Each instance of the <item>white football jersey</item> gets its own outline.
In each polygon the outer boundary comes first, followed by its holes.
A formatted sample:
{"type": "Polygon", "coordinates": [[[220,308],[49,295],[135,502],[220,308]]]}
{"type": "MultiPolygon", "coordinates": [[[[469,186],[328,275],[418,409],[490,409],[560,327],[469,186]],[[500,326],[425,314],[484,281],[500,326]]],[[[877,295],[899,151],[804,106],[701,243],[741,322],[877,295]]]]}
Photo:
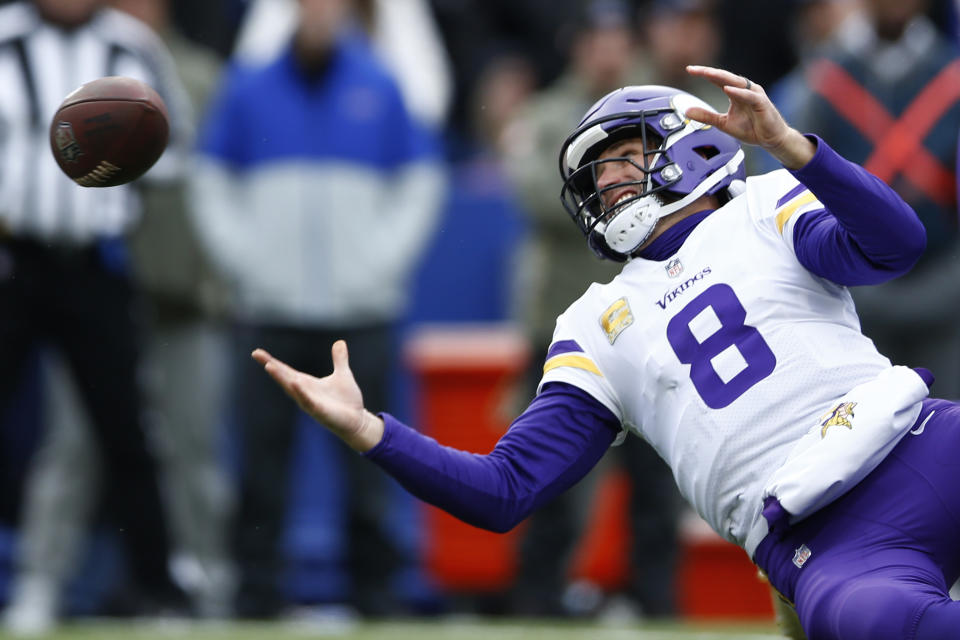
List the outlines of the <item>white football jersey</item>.
{"type": "Polygon", "coordinates": [[[814,421],[851,388],[892,365],[862,333],[848,289],[809,273],[797,260],[793,245],[793,227],[801,215],[824,208],[788,171],[781,170],[747,180],[746,192],[706,217],[690,234],[678,252],[664,262],[636,259],[629,262],[609,284],[595,284],[559,318],[541,384],[558,380],[584,389],[613,412],[625,427],[648,440],[671,467],[682,494],[721,536],[742,546],[750,528],[760,516],[762,488],[814,421]]]}

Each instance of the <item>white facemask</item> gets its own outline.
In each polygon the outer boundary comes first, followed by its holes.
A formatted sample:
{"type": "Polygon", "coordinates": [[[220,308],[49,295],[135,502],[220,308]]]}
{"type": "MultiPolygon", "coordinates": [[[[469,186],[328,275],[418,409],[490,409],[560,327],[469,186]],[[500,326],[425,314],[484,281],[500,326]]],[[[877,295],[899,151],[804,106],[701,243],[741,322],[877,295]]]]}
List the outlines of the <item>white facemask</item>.
{"type": "Polygon", "coordinates": [[[633,252],[648,239],[661,215],[661,203],[655,195],[647,195],[625,205],[607,222],[599,222],[596,229],[601,232],[608,246],[615,251],[627,255],[633,252]]]}

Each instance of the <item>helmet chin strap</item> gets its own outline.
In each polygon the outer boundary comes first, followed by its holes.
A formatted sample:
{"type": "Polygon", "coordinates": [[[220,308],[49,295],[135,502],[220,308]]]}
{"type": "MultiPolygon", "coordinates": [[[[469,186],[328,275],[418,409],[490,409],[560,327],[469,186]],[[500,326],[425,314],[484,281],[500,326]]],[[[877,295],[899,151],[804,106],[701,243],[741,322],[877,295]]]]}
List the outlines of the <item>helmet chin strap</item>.
{"type": "Polygon", "coordinates": [[[654,194],[645,195],[626,204],[608,220],[597,224],[596,231],[600,232],[609,247],[614,251],[628,256],[639,248],[651,235],[659,219],[681,209],[703,195],[723,179],[737,171],[744,159],[744,154],[741,148],[725,165],[717,170],[684,197],[677,201],[665,204],[654,194]]]}

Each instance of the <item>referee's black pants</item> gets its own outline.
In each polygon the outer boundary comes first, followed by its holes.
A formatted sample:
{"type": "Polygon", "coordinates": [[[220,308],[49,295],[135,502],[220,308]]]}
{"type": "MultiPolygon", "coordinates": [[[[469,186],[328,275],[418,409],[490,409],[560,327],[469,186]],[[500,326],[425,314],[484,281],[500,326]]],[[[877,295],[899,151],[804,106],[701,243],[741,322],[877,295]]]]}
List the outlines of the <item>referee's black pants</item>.
{"type": "Polygon", "coordinates": [[[59,350],[76,382],[103,455],[102,498],[127,549],[133,578],[146,597],[164,599],[176,594],[168,573],[169,541],[162,510],[155,458],[147,439],[142,419],[141,392],[138,383],[140,339],[135,297],[128,278],[106,269],[96,248],[63,248],[29,241],[0,239],[0,412],[8,406],[31,351],[43,343],[59,350]]]}

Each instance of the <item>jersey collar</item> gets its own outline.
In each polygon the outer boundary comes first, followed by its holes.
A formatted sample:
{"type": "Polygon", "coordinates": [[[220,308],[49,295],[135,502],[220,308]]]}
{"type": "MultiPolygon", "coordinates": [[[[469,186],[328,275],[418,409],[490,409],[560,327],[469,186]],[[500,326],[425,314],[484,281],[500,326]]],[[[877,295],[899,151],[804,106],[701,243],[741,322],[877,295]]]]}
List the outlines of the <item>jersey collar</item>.
{"type": "Polygon", "coordinates": [[[691,215],[678,222],[664,232],[645,248],[635,255],[640,258],[653,261],[663,261],[675,254],[695,227],[715,210],[708,209],[691,215]]]}

